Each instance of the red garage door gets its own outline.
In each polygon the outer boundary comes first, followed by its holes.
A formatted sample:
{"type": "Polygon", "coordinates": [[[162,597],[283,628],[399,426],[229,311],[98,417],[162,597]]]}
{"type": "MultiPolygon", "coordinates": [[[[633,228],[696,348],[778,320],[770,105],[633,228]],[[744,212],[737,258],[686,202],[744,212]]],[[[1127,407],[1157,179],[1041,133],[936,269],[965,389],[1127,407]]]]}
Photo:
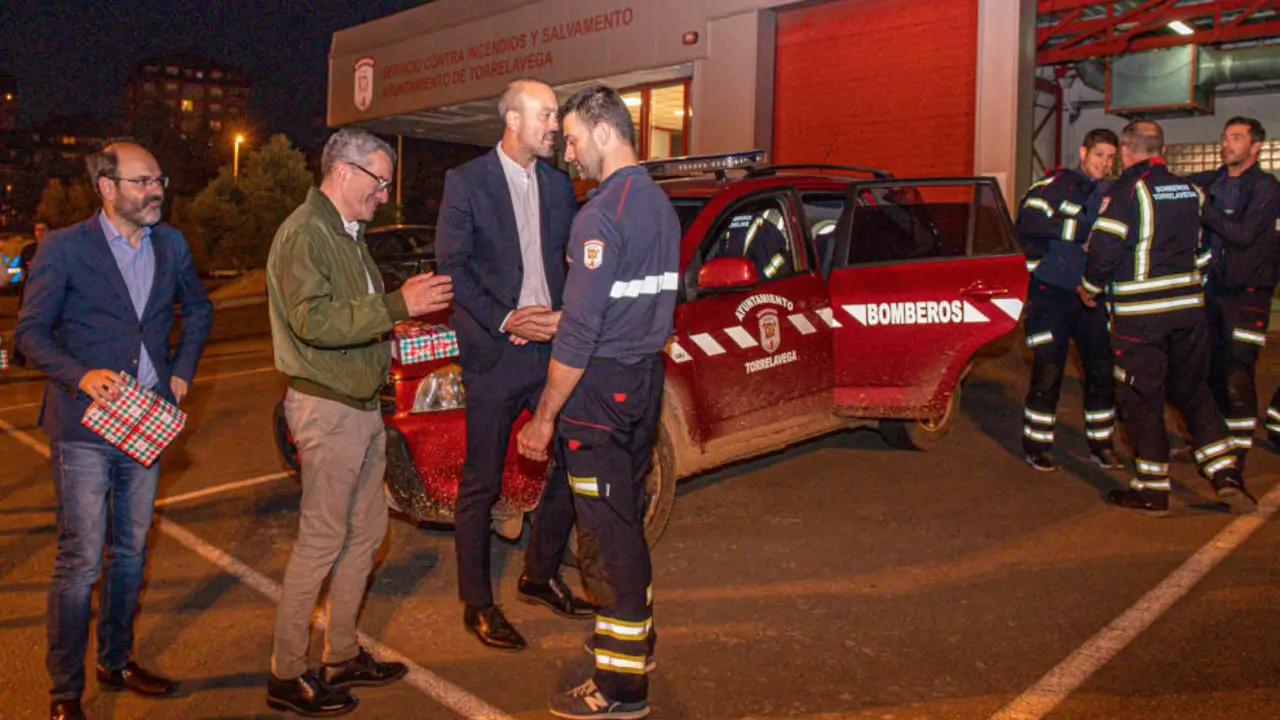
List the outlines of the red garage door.
{"type": "Polygon", "coordinates": [[[839,0],[781,12],[778,17],[773,158],[778,163],[806,162],[867,165],[888,168],[898,177],[970,175],[973,171],[977,38],[977,0],[839,0]]]}

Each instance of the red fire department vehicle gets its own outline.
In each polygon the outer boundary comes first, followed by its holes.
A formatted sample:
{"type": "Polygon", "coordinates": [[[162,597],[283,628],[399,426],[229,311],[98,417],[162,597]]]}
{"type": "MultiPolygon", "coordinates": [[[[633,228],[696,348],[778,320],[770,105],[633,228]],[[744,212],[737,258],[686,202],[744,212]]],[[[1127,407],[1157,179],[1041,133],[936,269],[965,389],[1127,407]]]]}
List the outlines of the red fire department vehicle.
{"type": "MultiPolygon", "coordinates": [[[[677,481],[732,462],[772,452],[809,438],[850,427],[873,426],[894,447],[930,450],[949,430],[958,408],[962,382],[977,350],[1015,328],[1025,299],[1028,276],[1000,190],[992,178],[896,179],[881,170],[841,166],[767,166],[758,152],[647,163],[678,211],[684,232],[674,334],[666,347],[666,380],[659,434],[648,484],[647,534],[651,543],[663,532],[673,509],[677,481]]],[[[451,523],[464,451],[465,396],[459,367],[448,359],[393,367],[383,393],[383,410],[389,434],[387,488],[392,507],[422,523],[451,523]]],[[[517,457],[513,433],[501,499],[494,510],[496,531],[507,537],[518,537],[524,514],[537,507],[547,468],[517,457]]],[[[280,409],[276,412],[276,438],[287,460],[296,463],[280,409]]]]}

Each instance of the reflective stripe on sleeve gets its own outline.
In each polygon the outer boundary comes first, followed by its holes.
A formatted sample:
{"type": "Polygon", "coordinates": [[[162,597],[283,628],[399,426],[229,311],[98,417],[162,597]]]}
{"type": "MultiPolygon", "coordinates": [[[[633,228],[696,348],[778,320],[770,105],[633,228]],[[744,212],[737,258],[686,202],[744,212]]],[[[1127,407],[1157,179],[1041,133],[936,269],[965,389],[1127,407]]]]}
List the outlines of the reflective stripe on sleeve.
{"type": "Polygon", "coordinates": [[[610,297],[615,299],[626,298],[635,298],[641,295],[655,295],[665,291],[675,291],[678,287],[678,274],[673,272],[667,272],[660,275],[651,275],[643,278],[627,281],[615,281],[611,288],[610,297]]]}
{"type": "Polygon", "coordinates": [[[1127,237],[1129,229],[1127,224],[1120,221],[1108,218],[1100,218],[1094,223],[1093,230],[1096,231],[1100,230],[1123,238],[1127,237]]]}
{"type": "Polygon", "coordinates": [[[1048,202],[1041,198],[1028,198],[1024,203],[1024,208],[1031,208],[1039,210],[1045,214],[1048,217],[1052,218],[1054,214],[1053,209],[1048,202]]]}
{"type": "Polygon", "coordinates": [[[1199,285],[1201,281],[1201,274],[1197,272],[1167,276],[1142,281],[1114,282],[1112,288],[1113,293],[1117,295],[1127,295],[1183,287],[1187,287],[1199,285]]]}
{"type": "Polygon", "coordinates": [[[569,480],[572,491],[576,494],[588,497],[599,497],[599,489],[596,477],[584,478],[577,477],[570,475],[569,480]]]}
{"type": "Polygon", "coordinates": [[[1090,294],[1095,295],[1101,294],[1103,292],[1103,288],[1093,284],[1086,277],[1081,280],[1082,285],[1090,294]]]}
{"type": "Polygon", "coordinates": [[[1059,211],[1070,217],[1075,217],[1082,210],[1081,206],[1064,199],[1059,206],[1059,211]]]}
{"type": "Polygon", "coordinates": [[[1149,189],[1144,181],[1140,180],[1135,185],[1136,195],[1139,201],[1139,238],[1135,250],[1134,280],[1146,280],[1150,271],[1150,251],[1154,233],[1153,208],[1153,202],[1149,189]]]}

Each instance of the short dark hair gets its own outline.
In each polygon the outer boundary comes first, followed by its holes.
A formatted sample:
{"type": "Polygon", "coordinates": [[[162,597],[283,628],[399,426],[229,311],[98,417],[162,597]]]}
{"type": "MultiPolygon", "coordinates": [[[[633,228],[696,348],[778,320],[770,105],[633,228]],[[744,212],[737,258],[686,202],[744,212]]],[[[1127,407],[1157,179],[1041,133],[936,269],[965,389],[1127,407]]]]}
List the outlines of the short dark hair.
{"type": "Polygon", "coordinates": [[[572,113],[576,113],[591,127],[603,122],[614,128],[618,135],[634,148],[636,144],[636,133],[630,112],[620,94],[612,88],[601,84],[596,84],[582,89],[573,94],[560,108],[559,119],[562,125],[566,117],[572,113]]]}
{"type": "Polygon", "coordinates": [[[1224,132],[1227,127],[1234,125],[1243,125],[1248,127],[1250,133],[1251,141],[1255,143],[1265,142],[1266,134],[1264,127],[1257,119],[1240,116],[1236,116],[1229,119],[1224,125],[1224,132]]]}
{"type": "Polygon", "coordinates": [[[1154,121],[1141,119],[1135,119],[1126,125],[1122,132],[1122,142],[1130,151],[1150,156],[1159,155],[1164,149],[1164,136],[1162,127],[1154,121]]]}
{"type": "Polygon", "coordinates": [[[1086,150],[1092,150],[1097,144],[1109,144],[1114,148],[1118,149],[1120,145],[1118,137],[1113,131],[1103,128],[1096,128],[1088,132],[1084,137],[1082,145],[1086,150]]]}
{"type": "Polygon", "coordinates": [[[86,168],[90,178],[90,182],[95,193],[98,193],[98,180],[102,177],[110,178],[116,175],[118,171],[118,155],[116,151],[116,146],[122,144],[132,144],[145,148],[141,143],[130,137],[115,137],[105,140],[96,151],[85,157],[86,168]]]}

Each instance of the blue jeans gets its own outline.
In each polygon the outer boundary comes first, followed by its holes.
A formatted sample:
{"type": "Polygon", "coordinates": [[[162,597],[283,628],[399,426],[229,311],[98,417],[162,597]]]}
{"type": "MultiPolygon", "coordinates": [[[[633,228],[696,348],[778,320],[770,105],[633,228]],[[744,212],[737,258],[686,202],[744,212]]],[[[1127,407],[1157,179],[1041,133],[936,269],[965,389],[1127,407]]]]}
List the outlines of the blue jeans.
{"type": "Polygon", "coordinates": [[[51,695],[56,699],[79,699],[85,687],[85,655],[87,650],[93,586],[102,574],[98,621],[98,665],[109,671],[118,671],[129,661],[133,647],[133,625],[142,581],[147,534],[151,524],[159,472],[158,462],[147,469],[116,448],[101,442],[50,442],[57,507],[58,549],[47,607],[47,669],[52,680],[51,695]],[[107,572],[102,573],[104,546],[107,550],[107,572]]]}

